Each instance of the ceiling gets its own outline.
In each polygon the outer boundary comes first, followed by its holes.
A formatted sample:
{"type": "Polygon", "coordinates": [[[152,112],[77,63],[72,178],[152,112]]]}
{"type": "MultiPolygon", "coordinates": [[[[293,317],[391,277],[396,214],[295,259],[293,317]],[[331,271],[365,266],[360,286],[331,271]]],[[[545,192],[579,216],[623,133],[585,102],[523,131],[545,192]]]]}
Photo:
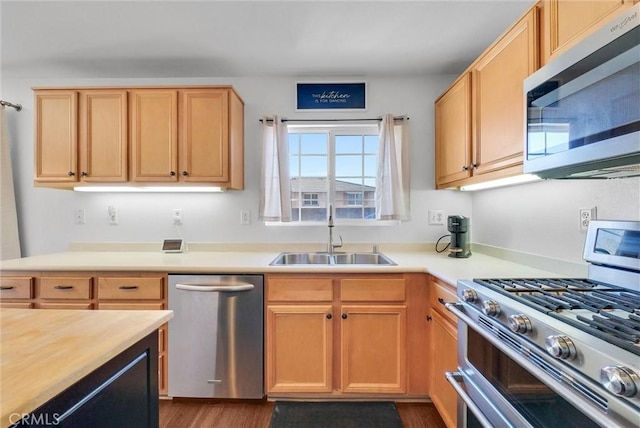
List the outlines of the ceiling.
{"type": "Polygon", "coordinates": [[[292,76],[394,76],[460,73],[532,4],[533,0],[495,0],[331,1],[309,0],[287,1],[215,1],[23,1],[0,0],[1,70],[3,77],[185,77],[292,76]]]}

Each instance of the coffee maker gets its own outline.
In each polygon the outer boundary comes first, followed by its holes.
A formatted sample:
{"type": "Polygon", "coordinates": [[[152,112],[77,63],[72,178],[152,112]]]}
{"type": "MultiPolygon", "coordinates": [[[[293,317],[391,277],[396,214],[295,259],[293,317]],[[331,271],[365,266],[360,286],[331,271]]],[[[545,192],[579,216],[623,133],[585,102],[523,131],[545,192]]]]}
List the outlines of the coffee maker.
{"type": "Polygon", "coordinates": [[[469,230],[469,218],[459,215],[448,216],[447,228],[451,235],[449,257],[458,258],[467,258],[471,255],[468,232],[469,230]]]}

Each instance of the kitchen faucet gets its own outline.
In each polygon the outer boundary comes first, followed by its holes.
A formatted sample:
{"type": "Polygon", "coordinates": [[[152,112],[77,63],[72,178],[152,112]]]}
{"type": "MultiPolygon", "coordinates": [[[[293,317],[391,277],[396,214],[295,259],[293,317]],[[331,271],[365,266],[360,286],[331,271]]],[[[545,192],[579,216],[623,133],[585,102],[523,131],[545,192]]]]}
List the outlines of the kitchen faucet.
{"type": "Polygon", "coordinates": [[[333,229],[334,225],[333,218],[333,204],[329,204],[328,224],[329,234],[327,249],[327,253],[333,253],[335,248],[341,248],[343,245],[343,241],[341,236],[339,236],[340,240],[340,244],[333,244],[333,229]]]}

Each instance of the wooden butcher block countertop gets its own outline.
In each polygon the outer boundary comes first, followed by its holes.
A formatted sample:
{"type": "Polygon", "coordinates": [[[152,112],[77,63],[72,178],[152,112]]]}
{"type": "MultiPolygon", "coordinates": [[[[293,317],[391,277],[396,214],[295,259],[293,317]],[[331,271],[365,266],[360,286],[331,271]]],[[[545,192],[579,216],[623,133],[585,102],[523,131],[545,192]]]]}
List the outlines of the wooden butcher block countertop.
{"type": "Polygon", "coordinates": [[[173,317],[173,311],[104,311],[17,309],[0,309],[0,426],[6,427],[20,419],[15,414],[29,413],[48,401],[152,332],[173,317]]]}

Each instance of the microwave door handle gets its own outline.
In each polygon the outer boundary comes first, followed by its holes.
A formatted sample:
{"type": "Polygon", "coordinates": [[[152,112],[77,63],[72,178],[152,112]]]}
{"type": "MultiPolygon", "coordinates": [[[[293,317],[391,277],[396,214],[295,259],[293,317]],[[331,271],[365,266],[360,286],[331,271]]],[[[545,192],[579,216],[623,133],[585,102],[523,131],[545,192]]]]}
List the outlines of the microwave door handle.
{"type": "Polygon", "coordinates": [[[238,283],[214,285],[209,286],[207,285],[185,284],[179,283],[175,285],[176,289],[188,291],[205,292],[234,292],[249,291],[255,288],[253,284],[245,283],[238,283]]]}
{"type": "MultiPolygon", "coordinates": [[[[482,412],[480,408],[475,404],[471,398],[460,384],[463,380],[463,375],[459,372],[445,372],[445,376],[447,380],[455,390],[457,394],[467,407],[474,415],[483,428],[493,428],[494,426],[482,412]]],[[[489,402],[488,397],[485,401],[489,402]]],[[[480,394],[484,395],[481,391],[480,394]]]]}

